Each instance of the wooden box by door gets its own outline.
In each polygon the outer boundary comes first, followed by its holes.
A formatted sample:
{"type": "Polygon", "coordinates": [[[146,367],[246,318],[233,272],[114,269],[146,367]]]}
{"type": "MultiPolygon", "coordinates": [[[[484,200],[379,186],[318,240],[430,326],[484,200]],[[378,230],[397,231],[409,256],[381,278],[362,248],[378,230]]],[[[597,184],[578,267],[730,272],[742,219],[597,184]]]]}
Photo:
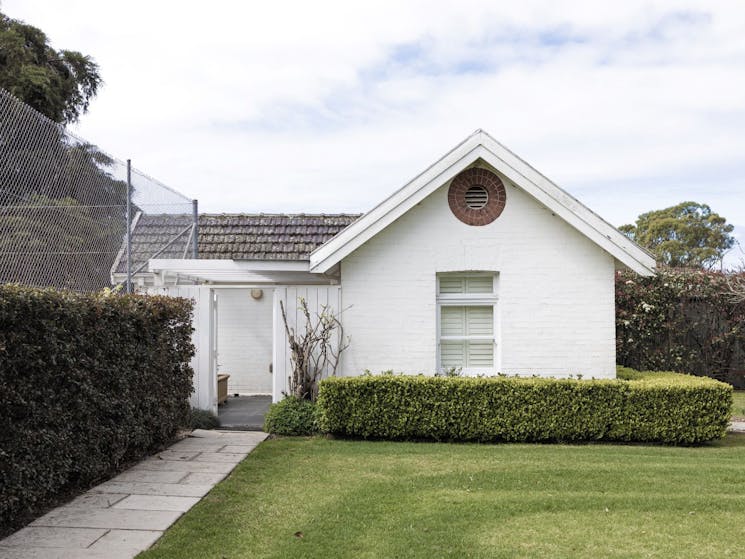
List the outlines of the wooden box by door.
{"type": "Polygon", "coordinates": [[[228,380],[230,376],[229,374],[217,374],[217,399],[218,405],[222,404],[227,402],[228,394],[228,380]]]}

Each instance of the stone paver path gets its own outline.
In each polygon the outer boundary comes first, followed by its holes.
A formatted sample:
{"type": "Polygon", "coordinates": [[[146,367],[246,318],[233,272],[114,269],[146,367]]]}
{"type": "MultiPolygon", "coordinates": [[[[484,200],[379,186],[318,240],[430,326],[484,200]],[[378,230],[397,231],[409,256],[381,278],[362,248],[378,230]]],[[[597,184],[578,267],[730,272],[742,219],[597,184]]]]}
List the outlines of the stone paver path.
{"type": "Polygon", "coordinates": [[[741,421],[737,420],[738,421],[733,421],[731,422],[728,430],[732,432],[745,432],[745,421],[741,421]]]}
{"type": "Polygon", "coordinates": [[[197,431],[164,451],[147,459],[114,478],[92,489],[65,505],[55,509],[0,542],[0,559],[129,559],[151,546],[166,529],[210,491],[212,487],[227,476],[267,435],[261,432],[197,431]]]}

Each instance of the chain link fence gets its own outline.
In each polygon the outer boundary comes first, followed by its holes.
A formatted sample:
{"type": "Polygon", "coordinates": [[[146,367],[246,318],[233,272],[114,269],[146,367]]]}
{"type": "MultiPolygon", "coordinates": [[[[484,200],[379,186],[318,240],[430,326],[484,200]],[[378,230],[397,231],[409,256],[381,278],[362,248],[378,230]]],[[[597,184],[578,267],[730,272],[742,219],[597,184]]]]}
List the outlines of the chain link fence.
{"type": "Polygon", "coordinates": [[[196,202],[103,152],[96,146],[66,131],[63,126],[48,119],[0,88],[0,283],[22,283],[27,285],[93,292],[120,282],[128,285],[127,278],[146,267],[148,257],[194,257],[197,235],[196,202]],[[129,237],[138,238],[137,223],[151,226],[146,243],[128,245],[129,237]],[[176,222],[178,226],[158,226],[176,222]]]}

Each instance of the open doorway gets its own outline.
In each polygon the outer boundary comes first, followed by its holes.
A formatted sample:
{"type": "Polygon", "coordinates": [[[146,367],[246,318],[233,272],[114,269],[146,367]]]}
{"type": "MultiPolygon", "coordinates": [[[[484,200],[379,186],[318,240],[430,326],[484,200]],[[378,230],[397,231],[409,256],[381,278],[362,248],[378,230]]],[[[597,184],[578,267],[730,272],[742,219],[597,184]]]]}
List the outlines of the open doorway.
{"type": "Polygon", "coordinates": [[[227,375],[227,399],[217,408],[222,428],[233,429],[262,429],[264,416],[270,403],[273,383],[271,370],[273,335],[273,289],[262,287],[216,288],[217,300],[216,372],[218,376],[227,375]]]}
{"type": "Polygon", "coordinates": [[[273,335],[273,290],[265,288],[216,288],[218,302],[217,325],[217,374],[228,374],[227,395],[272,395],[272,374],[271,370],[273,335]]]}

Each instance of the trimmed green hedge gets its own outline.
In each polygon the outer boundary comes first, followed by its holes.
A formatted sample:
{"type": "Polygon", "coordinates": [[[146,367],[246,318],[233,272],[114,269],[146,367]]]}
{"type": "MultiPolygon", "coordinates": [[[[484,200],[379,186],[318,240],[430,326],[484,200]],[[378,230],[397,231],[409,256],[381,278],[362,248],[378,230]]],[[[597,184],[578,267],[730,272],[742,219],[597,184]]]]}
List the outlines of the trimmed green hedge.
{"type": "Polygon", "coordinates": [[[289,396],[278,402],[271,404],[264,421],[264,431],[273,434],[291,436],[309,436],[319,432],[316,416],[316,406],[314,402],[299,399],[293,396],[289,396]]]}
{"type": "Polygon", "coordinates": [[[711,379],[671,373],[629,373],[636,380],[565,380],[541,378],[494,377],[484,378],[391,375],[329,378],[321,382],[317,401],[320,427],[324,431],[346,436],[386,439],[419,439],[492,442],[499,441],[629,441],[691,444],[721,438],[728,427],[733,388],[728,385],[711,379]]]}
{"type": "Polygon", "coordinates": [[[171,440],[188,418],[193,372],[189,364],[194,351],[191,341],[191,301],[175,298],[92,294],[86,295],[0,284],[0,532],[44,510],[59,495],[83,488],[110,475],[122,466],[171,440]]]}

